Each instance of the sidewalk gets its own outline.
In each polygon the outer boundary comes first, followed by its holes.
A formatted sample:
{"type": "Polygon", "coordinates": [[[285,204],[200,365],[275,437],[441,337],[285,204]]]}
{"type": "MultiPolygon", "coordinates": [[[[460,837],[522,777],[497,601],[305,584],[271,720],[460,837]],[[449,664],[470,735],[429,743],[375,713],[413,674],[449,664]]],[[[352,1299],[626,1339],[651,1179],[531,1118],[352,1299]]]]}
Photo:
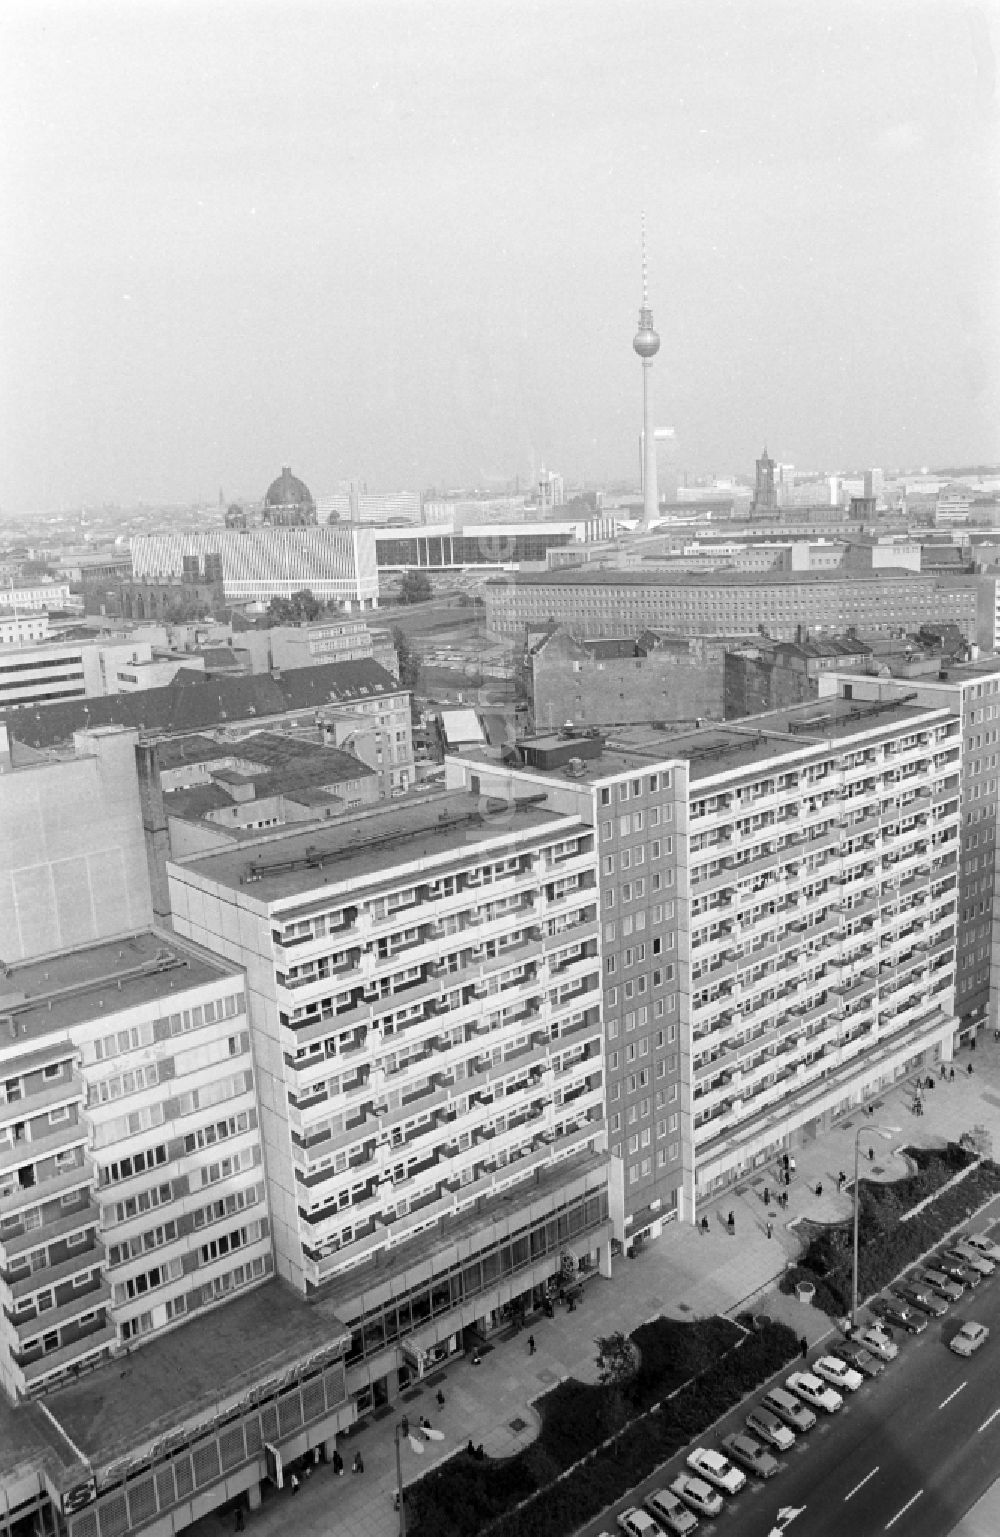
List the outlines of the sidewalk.
{"type": "MultiPolygon", "coordinates": [[[[446,1436],[443,1443],[426,1443],[421,1457],[401,1442],[402,1480],[408,1484],[471,1440],[493,1457],[506,1457],[533,1438],[539,1422],[532,1403],[565,1376],[596,1381],[595,1338],[619,1330],[627,1331],[658,1315],[686,1318],[739,1311],[745,1306],[786,1322],[814,1346],[832,1327],[824,1314],[779,1293],[773,1283],[801,1248],[795,1229],[800,1220],[837,1221],[852,1214],[851,1194],[836,1191],[839,1170],[852,1179],[855,1135],[869,1118],[856,1114],[794,1153],[797,1165],[786,1212],[763,1204],[764,1170],[705,1209],[710,1231],[676,1223],[634,1259],[615,1258],[611,1283],[597,1276],[586,1282],[582,1302],[572,1314],[560,1308],[552,1320],[540,1318],[485,1353],[479,1368],[460,1358],[446,1368],[440,1386],[446,1401],[442,1409],[436,1404],[437,1380],[397,1407],[415,1426],[423,1414],[446,1436]],[[735,1214],[735,1237],[725,1225],[730,1210],[735,1214]],[[534,1334],[537,1354],[529,1356],[527,1335],[534,1334]],[[771,1240],[765,1232],[769,1217],[774,1226],[771,1240]]],[[[258,1537],[276,1537],[292,1519],[300,1537],[397,1537],[394,1426],[399,1416],[395,1412],[341,1443],[348,1471],[355,1449],[363,1454],[365,1474],[338,1478],[323,1464],[300,1487],[292,1517],[289,1494],[265,1484],[262,1509],[247,1518],[246,1531],[258,1537]]],[[[899,1126],[888,1142],[874,1136],[875,1162],[866,1159],[868,1140],[861,1136],[862,1177],[888,1180],[900,1177],[907,1168],[897,1149],[907,1144],[938,1146],[980,1123],[992,1132],[1000,1152],[1000,1045],[981,1037],[977,1051],[964,1048],[955,1062],[956,1081],[923,1091],[925,1114],[912,1114],[913,1080],[893,1088],[877,1106],[870,1124],[899,1126]]],[[[206,1517],[187,1530],[205,1537],[234,1531],[232,1513],[206,1517]]],[[[772,1196],[777,1187],[776,1169],[768,1171],[772,1196]]]]}

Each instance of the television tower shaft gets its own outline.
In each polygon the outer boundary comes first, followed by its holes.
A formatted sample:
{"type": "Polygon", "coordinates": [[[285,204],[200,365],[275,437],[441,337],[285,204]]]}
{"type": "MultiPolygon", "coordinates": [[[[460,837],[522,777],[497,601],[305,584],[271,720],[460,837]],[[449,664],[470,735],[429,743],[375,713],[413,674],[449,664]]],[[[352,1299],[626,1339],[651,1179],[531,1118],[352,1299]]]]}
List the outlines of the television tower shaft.
{"type": "Polygon", "coordinates": [[[642,269],[643,293],[638,329],[633,341],[634,351],[642,359],[643,377],[642,485],[643,497],[643,527],[648,529],[658,515],[658,497],[655,435],[652,418],[652,398],[651,377],[652,361],[660,347],[660,338],[654,328],[652,313],[648,303],[645,228],[645,215],[642,217],[642,269]]]}

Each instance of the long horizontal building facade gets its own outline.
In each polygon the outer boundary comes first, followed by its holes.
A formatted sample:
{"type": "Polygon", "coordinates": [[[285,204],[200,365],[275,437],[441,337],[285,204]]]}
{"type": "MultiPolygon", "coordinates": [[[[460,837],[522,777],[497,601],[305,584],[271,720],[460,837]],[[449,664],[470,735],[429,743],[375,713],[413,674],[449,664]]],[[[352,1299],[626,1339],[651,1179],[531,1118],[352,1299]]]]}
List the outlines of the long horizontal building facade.
{"type": "Polygon", "coordinates": [[[230,601],[266,601],[275,596],[286,598],[307,587],[322,603],[339,603],[352,610],[377,608],[378,594],[375,536],[370,527],[332,524],[320,526],[274,526],[216,529],[195,533],[135,535],[131,547],[134,582],[189,581],[221,582],[224,598],[230,601]]]}
{"type": "Polygon", "coordinates": [[[828,700],[740,723],[671,737],[637,732],[606,743],[596,736],[531,738],[520,745],[521,767],[449,758],[448,778],[486,796],[536,795],[593,827],[598,856],[609,1145],[612,1157],[611,1209],[617,1238],[658,1231],[671,1215],[693,1220],[702,1201],[911,1071],[951,1054],[957,1028],[954,1003],[962,738],[956,713],[903,702],[872,706],[828,700]]]}
{"type": "Polygon", "coordinates": [[[637,635],[650,628],[694,633],[755,634],[763,631],[775,639],[793,640],[799,631],[843,633],[851,628],[884,632],[930,624],[955,624],[967,640],[993,648],[997,622],[996,581],[980,578],[899,572],[859,573],[653,573],[586,569],[492,580],[484,585],[487,627],[497,637],[521,637],[526,627],[555,622],[580,638],[637,635]]]}

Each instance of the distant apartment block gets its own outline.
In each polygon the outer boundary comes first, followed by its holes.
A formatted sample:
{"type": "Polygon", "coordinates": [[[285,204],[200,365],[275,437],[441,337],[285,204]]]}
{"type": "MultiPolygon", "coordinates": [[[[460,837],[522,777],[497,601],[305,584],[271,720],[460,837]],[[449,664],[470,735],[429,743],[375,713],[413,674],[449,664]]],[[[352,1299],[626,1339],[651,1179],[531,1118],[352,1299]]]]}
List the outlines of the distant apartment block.
{"type": "Polygon", "coordinates": [[[580,638],[640,633],[649,628],[691,633],[754,634],[762,631],[774,639],[793,640],[798,628],[841,633],[852,627],[881,632],[954,622],[968,641],[976,641],[981,631],[994,634],[997,582],[983,579],[903,573],[777,573],[760,575],[607,571],[587,569],[487,581],[484,590],[488,630],[498,636],[520,637],[526,627],[554,621],[580,638]]]}
{"type": "Polygon", "coordinates": [[[415,491],[371,492],[361,484],[352,484],[350,489],[319,497],[317,501],[317,513],[320,521],[343,521],[382,525],[399,523],[418,524],[422,521],[422,502],[420,493],[415,491]]]}
{"type": "Polygon", "coordinates": [[[209,583],[220,581],[225,599],[230,602],[257,600],[266,602],[273,596],[289,598],[297,591],[308,587],[322,603],[339,603],[352,610],[378,607],[378,583],[373,530],[350,525],[331,524],[322,526],[271,526],[216,529],[199,533],[140,535],[132,539],[132,565],[136,584],[187,579],[209,583]]]}

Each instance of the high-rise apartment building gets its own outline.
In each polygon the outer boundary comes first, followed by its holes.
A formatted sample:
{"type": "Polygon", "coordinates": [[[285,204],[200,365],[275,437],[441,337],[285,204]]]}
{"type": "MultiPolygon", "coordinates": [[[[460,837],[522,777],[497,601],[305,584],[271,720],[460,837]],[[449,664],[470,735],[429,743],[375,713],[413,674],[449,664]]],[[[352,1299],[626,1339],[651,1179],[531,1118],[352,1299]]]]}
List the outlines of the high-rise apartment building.
{"type": "Polygon", "coordinates": [[[0,1382],[10,1397],[20,1397],[63,1380],[129,1342],[167,1328],[271,1273],[270,1240],[243,974],[157,932],[148,931],[8,968],[0,1005],[6,1025],[0,1047],[0,1382]]]}
{"type": "Polygon", "coordinates": [[[612,743],[590,736],[522,742],[520,769],[451,758],[448,777],[489,794],[545,794],[547,804],[593,826],[598,854],[612,1211],[618,1239],[659,1229],[671,1213],[692,1219],[700,1202],[908,1072],[951,1053],[956,1029],[954,998],[962,739],[957,714],[904,701],[875,706],[826,699],[728,726],[673,736],[625,731],[612,743]]]}
{"type": "Polygon", "coordinates": [[[519,1301],[527,1305],[569,1262],[609,1266],[604,1070],[594,829],[577,817],[524,800],[492,806],[473,793],[457,793],[348,818],[328,829],[167,868],[177,931],[246,968],[278,1272],[302,1294],[330,1296],[352,1335],[348,1383],[361,1408],[458,1346],[469,1330],[489,1330],[519,1301]]]}

